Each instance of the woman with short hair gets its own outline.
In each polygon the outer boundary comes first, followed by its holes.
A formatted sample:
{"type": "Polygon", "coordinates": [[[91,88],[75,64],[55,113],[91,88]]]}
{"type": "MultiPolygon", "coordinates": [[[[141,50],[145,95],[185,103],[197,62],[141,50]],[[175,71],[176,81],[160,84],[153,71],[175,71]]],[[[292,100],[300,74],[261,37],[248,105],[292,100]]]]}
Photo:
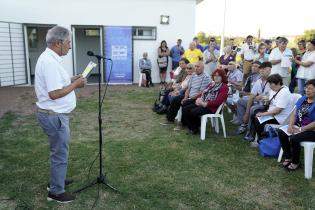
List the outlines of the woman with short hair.
{"type": "Polygon", "coordinates": [[[286,168],[291,171],[298,169],[301,165],[300,160],[300,152],[301,148],[300,144],[302,141],[306,141],[315,142],[315,102],[314,104],[315,96],[315,79],[307,81],[305,91],[305,96],[301,97],[297,102],[294,110],[291,115],[289,124],[288,125],[287,133],[280,129],[277,129],[282,149],[283,149],[284,160],[282,166],[286,168]]]}

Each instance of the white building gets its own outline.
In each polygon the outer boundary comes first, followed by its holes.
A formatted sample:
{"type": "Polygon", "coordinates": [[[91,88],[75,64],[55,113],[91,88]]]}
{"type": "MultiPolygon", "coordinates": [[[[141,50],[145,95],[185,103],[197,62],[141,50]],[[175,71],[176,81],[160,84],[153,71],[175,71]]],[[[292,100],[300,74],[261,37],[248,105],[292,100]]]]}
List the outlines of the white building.
{"type": "MultiPolygon", "coordinates": [[[[174,46],[178,38],[182,38],[185,49],[194,36],[195,28],[195,6],[203,0],[119,0],[113,1],[105,0],[1,0],[0,27],[0,86],[25,84],[29,85],[33,84],[35,65],[38,57],[45,48],[45,35],[48,29],[55,25],[60,25],[72,30],[72,49],[64,59],[64,66],[71,76],[82,72],[89,60],[95,60],[85,54],[89,50],[101,55],[114,59],[114,70],[113,75],[122,75],[119,68],[119,60],[126,59],[122,56],[128,55],[129,62],[123,64],[124,71],[130,74],[130,82],[137,83],[139,78],[139,71],[138,62],[143,52],[147,51],[153,64],[152,74],[154,82],[159,82],[159,73],[156,61],[157,55],[157,49],[160,44],[161,40],[166,40],[169,47],[174,46]],[[109,40],[113,34],[106,33],[112,28],[120,30],[118,26],[127,26],[121,28],[131,30],[130,34],[122,34],[121,38],[126,40],[130,39],[130,46],[114,45],[115,40],[109,40]],[[161,24],[161,16],[169,16],[169,24],[161,24]],[[115,50],[118,56],[115,60],[112,54],[115,50]]],[[[103,81],[109,69],[102,66],[103,81]]],[[[89,82],[93,82],[96,77],[91,76],[89,82]]]]}

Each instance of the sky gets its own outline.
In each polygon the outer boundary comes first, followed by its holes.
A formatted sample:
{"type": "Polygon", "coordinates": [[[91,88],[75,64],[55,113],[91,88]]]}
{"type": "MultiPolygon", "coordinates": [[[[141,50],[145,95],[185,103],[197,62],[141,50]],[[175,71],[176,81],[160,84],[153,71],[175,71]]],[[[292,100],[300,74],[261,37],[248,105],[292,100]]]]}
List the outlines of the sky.
{"type": "MultiPolygon", "coordinates": [[[[261,37],[266,38],[288,35],[301,35],[307,29],[315,29],[315,0],[226,0],[227,4],[226,11],[226,19],[225,36],[246,36],[250,34],[256,36],[260,27],[261,32],[261,37]]],[[[223,26],[224,6],[224,0],[205,0],[196,6],[196,33],[202,31],[208,34],[221,35],[223,26]]]]}

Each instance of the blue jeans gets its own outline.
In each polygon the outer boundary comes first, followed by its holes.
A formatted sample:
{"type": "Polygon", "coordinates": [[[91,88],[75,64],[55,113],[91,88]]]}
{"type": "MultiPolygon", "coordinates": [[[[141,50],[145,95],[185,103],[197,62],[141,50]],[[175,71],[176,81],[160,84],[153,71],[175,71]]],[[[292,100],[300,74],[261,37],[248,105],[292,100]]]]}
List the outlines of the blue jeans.
{"type": "Polygon", "coordinates": [[[50,185],[50,192],[54,194],[59,194],[65,192],[65,182],[67,171],[68,158],[69,148],[70,135],[69,120],[69,116],[65,114],[60,114],[52,115],[44,113],[38,112],[37,111],[36,116],[40,126],[48,137],[49,146],[50,150],[50,177],[49,181],[50,185]]]}
{"type": "Polygon", "coordinates": [[[307,80],[298,78],[297,80],[298,86],[298,93],[302,95],[304,95],[304,90],[306,81],[307,80]]]}

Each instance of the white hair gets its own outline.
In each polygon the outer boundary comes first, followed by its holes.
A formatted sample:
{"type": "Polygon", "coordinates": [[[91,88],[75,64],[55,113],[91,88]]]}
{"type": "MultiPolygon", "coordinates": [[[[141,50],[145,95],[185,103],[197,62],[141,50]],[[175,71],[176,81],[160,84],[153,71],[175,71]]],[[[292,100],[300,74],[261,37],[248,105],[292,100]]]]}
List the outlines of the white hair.
{"type": "Polygon", "coordinates": [[[57,25],[58,26],[55,26],[49,30],[48,31],[46,37],[46,43],[49,44],[56,43],[54,42],[69,40],[71,35],[71,33],[68,29],[57,25]]]}

